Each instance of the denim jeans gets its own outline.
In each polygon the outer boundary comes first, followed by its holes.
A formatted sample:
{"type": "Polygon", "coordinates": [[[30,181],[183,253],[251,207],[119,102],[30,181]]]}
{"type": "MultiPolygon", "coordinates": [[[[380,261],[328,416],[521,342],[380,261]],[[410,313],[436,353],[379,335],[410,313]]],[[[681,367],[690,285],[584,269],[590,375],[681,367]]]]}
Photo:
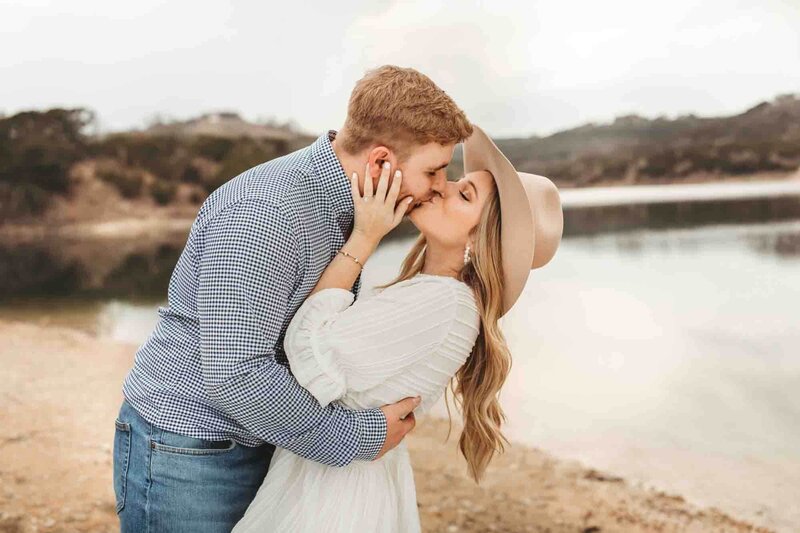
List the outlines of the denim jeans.
{"type": "Polygon", "coordinates": [[[123,402],[116,424],[113,461],[114,465],[113,482],[122,533],[229,533],[255,496],[267,473],[275,446],[266,444],[255,448],[244,447],[233,441],[209,441],[185,436],[159,429],[142,418],[127,402],[123,402]]]}

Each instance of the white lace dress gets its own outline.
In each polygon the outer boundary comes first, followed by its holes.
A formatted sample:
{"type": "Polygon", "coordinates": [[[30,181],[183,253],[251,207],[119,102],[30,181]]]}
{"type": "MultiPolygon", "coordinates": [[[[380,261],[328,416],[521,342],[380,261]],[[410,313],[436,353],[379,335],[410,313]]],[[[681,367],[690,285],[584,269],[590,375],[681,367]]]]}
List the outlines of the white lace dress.
{"type": "MultiPolygon", "coordinates": [[[[480,318],[471,289],[454,278],[421,274],[354,302],[353,293],[342,289],[329,289],[318,292],[307,299],[291,321],[284,344],[291,368],[299,383],[312,393],[323,406],[335,401],[354,409],[379,407],[409,396],[421,395],[423,401],[414,414],[424,413],[441,397],[448,382],[469,355],[478,335],[480,318]]],[[[328,466],[305,459],[281,448],[275,450],[267,477],[234,533],[295,532],[415,532],[420,530],[413,474],[406,445],[402,443],[376,461],[355,461],[344,467],[328,466]]]]}

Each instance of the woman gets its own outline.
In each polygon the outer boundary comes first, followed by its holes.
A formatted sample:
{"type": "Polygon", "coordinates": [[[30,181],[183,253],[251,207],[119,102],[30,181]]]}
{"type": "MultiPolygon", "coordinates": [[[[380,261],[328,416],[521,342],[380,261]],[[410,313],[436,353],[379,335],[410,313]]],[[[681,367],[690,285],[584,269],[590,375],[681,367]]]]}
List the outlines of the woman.
{"type": "MultiPolygon", "coordinates": [[[[408,217],[422,234],[403,263],[399,277],[374,295],[353,302],[352,286],[361,268],[382,237],[399,223],[408,205],[408,198],[397,204],[401,178],[398,172],[389,188],[386,168],[373,195],[371,179],[365,179],[362,196],[357,175],[351,180],[356,222],[350,238],[323,274],[314,290],[297,312],[287,330],[284,346],[295,378],[325,406],[334,400],[354,409],[382,406],[408,396],[421,395],[420,412],[426,412],[442,395],[455,376],[454,394],[462,410],[464,427],[458,443],[472,477],[479,482],[495,452],[504,450],[501,426],[504,416],[497,397],[512,364],[498,321],[519,298],[530,270],[549,262],[561,238],[562,218],[558,192],[548,179],[518,172],[478,126],[464,145],[465,177],[447,184],[445,192],[413,210],[408,217]]],[[[414,482],[407,449],[404,442],[377,460],[336,468],[309,461],[278,447],[274,453],[267,478],[234,532],[411,532],[420,530],[414,482]]]]}

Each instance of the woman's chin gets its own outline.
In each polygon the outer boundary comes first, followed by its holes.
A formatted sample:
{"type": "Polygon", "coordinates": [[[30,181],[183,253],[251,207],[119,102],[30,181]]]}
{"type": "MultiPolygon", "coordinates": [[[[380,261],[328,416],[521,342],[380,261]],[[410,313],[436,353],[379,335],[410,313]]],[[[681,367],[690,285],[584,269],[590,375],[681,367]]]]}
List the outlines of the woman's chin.
{"type": "Polygon", "coordinates": [[[430,224],[426,223],[428,217],[427,217],[425,213],[414,212],[421,208],[417,208],[409,214],[408,217],[411,222],[421,235],[428,238],[427,231],[430,227],[430,224]]]}
{"type": "Polygon", "coordinates": [[[420,213],[420,209],[424,208],[421,206],[413,209],[407,216],[411,223],[421,232],[423,232],[424,224],[424,214],[420,213]]]}

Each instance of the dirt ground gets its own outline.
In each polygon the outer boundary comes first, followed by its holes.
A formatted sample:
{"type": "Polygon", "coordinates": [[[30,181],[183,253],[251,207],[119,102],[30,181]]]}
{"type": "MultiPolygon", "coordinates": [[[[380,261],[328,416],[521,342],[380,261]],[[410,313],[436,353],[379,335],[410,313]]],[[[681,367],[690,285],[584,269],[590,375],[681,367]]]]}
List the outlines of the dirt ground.
{"type": "MultiPolygon", "coordinates": [[[[118,531],[111,483],[113,422],[119,405],[121,381],[130,366],[135,346],[101,340],[76,330],[0,321],[0,524],[0,533],[47,532],[59,533],[118,531]]],[[[422,417],[408,439],[414,465],[423,530],[431,532],[556,532],[765,531],[712,509],[699,509],[681,497],[634,486],[619,477],[560,460],[540,450],[514,445],[492,464],[484,482],[479,487],[466,476],[465,465],[456,450],[458,427],[445,445],[447,421],[422,417]]]]}

